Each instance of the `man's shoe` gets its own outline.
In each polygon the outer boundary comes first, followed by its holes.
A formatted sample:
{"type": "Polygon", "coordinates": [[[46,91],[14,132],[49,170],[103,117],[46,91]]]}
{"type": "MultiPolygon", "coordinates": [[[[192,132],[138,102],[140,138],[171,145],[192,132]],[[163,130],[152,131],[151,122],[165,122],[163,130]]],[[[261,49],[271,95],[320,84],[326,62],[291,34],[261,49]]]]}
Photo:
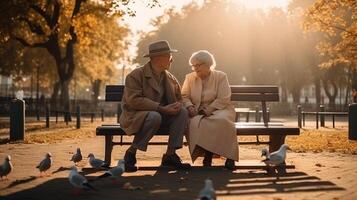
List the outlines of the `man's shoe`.
{"type": "Polygon", "coordinates": [[[135,165],[137,161],[136,160],[136,154],[128,151],[127,150],[124,157],[125,165],[125,172],[135,172],[137,171],[137,167],[135,165]]]}
{"type": "Polygon", "coordinates": [[[205,151],[205,155],[203,161],[203,166],[208,167],[212,166],[212,163],[213,153],[209,151],[205,151]]]}
{"type": "Polygon", "coordinates": [[[164,166],[175,167],[177,169],[182,169],[186,170],[191,168],[191,165],[187,163],[182,163],[182,162],[179,156],[176,153],[171,155],[164,154],[162,158],[162,162],[161,165],[164,166]]]}
{"type": "Polygon", "coordinates": [[[235,170],[236,169],[235,165],[235,161],[231,159],[227,159],[225,163],[225,168],[229,170],[235,170]]]}

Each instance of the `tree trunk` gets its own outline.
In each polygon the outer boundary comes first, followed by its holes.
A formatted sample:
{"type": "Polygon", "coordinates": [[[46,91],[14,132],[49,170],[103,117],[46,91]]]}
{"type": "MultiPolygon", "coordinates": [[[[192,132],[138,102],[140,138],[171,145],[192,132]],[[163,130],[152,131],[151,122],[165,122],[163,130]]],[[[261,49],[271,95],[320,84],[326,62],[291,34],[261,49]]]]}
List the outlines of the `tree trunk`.
{"type": "Polygon", "coordinates": [[[58,80],[56,83],[55,81],[53,92],[51,96],[51,108],[57,110],[57,101],[60,88],[60,83],[58,80]]]}
{"type": "Polygon", "coordinates": [[[321,82],[319,77],[315,77],[314,83],[315,85],[315,91],[316,105],[316,109],[319,109],[319,106],[321,102],[321,82]]]}
{"type": "Polygon", "coordinates": [[[334,80],[323,80],[323,85],[325,93],[327,96],[329,100],[329,106],[330,110],[334,111],[336,107],[335,100],[337,96],[338,92],[338,88],[337,85],[334,80]],[[333,88],[332,94],[329,89],[329,85],[328,83],[330,82],[333,88]]]}
{"type": "Polygon", "coordinates": [[[97,108],[98,104],[98,99],[100,91],[100,87],[102,82],[101,80],[96,80],[92,82],[92,103],[93,107],[92,109],[93,111],[97,108]]]}
{"type": "Polygon", "coordinates": [[[61,96],[62,110],[66,112],[66,117],[68,121],[71,121],[71,115],[70,117],[71,108],[70,103],[69,90],[69,86],[70,80],[64,80],[66,81],[61,81],[61,96]]]}
{"type": "Polygon", "coordinates": [[[285,82],[282,81],[281,88],[282,92],[281,97],[281,102],[286,103],[287,103],[288,96],[287,89],[285,82]]]}
{"type": "Polygon", "coordinates": [[[300,104],[301,90],[300,86],[299,88],[295,87],[291,92],[293,97],[293,102],[296,104],[300,104]]]}
{"type": "Polygon", "coordinates": [[[353,103],[357,103],[357,71],[356,67],[353,69],[351,81],[352,83],[353,99],[353,103]]]}

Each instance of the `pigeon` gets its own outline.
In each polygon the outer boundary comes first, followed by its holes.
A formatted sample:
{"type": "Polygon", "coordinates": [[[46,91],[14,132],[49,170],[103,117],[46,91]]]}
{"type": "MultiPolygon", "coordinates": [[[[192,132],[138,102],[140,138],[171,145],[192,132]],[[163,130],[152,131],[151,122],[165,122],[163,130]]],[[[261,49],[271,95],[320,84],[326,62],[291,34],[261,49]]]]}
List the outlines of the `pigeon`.
{"type": "Polygon", "coordinates": [[[77,148],[77,152],[74,154],[73,155],[70,161],[73,161],[75,165],[78,165],[76,164],[82,160],[82,156],[80,148],[77,148]]]}
{"type": "Polygon", "coordinates": [[[41,176],[43,172],[47,173],[45,172],[49,169],[50,169],[52,162],[52,156],[50,152],[47,152],[45,158],[35,167],[39,169],[41,176]]]}
{"type": "Polygon", "coordinates": [[[97,169],[102,168],[100,167],[105,167],[106,165],[106,164],[103,160],[97,159],[95,158],[94,154],[90,153],[88,156],[90,165],[94,168],[97,169]]]}
{"type": "MultiPolygon", "coordinates": [[[[119,159],[121,160],[118,160],[117,166],[107,171],[104,171],[106,172],[98,177],[99,178],[103,178],[107,177],[116,178],[120,177],[125,171],[125,161],[123,159],[119,159]]],[[[114,182],[115,178],[113,181],[114,182]]]]}
{"type": "MultiPolygon", "coordinates": [[[[286,154],[286,150],[289,149],[288,145],[284,144],[278,149],[280,150],[270,153],[272,154],[267,153],[266,158],[266,159],[261,162],[263,162],[267,165],[279,165],[284,163],[285,162],[286,154]]],[[[263,151],[262,154],[263,156],[263,151]]]]}
{"type": "Polygon", "coordinates": [[[81,189],[96,190],[93,186],[89,184],[86,178],[80,174],[78,172],[77,168],[74,166],[73,166],[69,174],[69,180],[70,184],[74,186],[76,188],[81,189]]]}
{"type": "Polygon", "coordinates": [[[269,149],[262,149],[262,152],[261,157],[266,156],[264,157],[269,158],[270,154],[268,150],[269,149]]]}
{"type": "Polygon", "coordinates": [[[7,180],[7,175],[13,170],[13,166],[11,162],[11,156],[9,155],[8,154],[5,158],[4,162],[1,166],[0,164],[0,178],[3,179],[3,177],[6,177],[7,180]]]}
{"type": "Polygon", "coordinates": [[[208,179],[205,180],[205,185],[203,189],[200,191],[199,196],[200,200],[212,200],[216,199],[215,191],[213,187],[213,183],[212,180],[208,179]]]}

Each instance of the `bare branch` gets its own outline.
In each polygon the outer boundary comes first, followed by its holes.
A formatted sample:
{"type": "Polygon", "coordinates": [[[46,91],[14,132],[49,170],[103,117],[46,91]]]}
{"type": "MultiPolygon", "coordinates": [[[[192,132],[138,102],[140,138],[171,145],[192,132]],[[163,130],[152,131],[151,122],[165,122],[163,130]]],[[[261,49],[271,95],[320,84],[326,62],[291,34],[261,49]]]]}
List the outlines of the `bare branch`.
{"type": "Polygon", "coordinates": [[[23,45],[29,47],[37,47],[46,48],[47,43],[37,43],[31,44],[29,43],[25,40],[21,38],[17,37],[14,38],[21,43],[23,45]]]}
{"type": "Polygon", "coordinates": [[[32,22],[27,18],[21,18],[21,20],[25,21],[28,25],[30,29],[32,32],[40,35],[44,35],[45,33],[40,25],[36,24],[32,22]]]}
{"type": "Polygon", "coordinates": [[[82,2],[84,2],[87,0],[76,0],[74,9],[73,10],[72,15],[71,19],[72,18],[78,14],[79,13],[82,2]]]}
{"type": "Polygon", "coordinates": [[[58,21],[60,15],[60,11],[61,5],[58,1],[55,1],[54,5],[54,9],[52,17],[50,21],[52,22],[50,24],[52,25],[49,27],[53,28],[51,27],[57,26],[55,25],[59,22],[58,21]]]}
{"type": "Polygon", "coordinates": [[[357,34],[347,30],[344,28],[337,26],[338,25],[329,24],[320,19],[318,19],[320,23],[324,24],[323,25],[331,27],[342,31],[348,33],[353,36],[357,36],[357,34]]]}
{"type": "Polygon", "coordinates": [[[42,16],[50,27],[52,28],[51,25],[51,19],[49,15],[43,10],[38,6],[33,4],[31,6],[32,9],[42,16]]]}

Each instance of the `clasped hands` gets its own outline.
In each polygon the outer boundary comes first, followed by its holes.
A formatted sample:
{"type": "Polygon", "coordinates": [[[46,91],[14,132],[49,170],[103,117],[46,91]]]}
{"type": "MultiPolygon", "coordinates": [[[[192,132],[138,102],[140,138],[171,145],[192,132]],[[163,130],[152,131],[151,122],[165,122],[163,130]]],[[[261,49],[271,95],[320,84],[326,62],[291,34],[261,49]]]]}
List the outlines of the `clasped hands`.
{"type": "Polygon", "coordinates": [[[190,106],[186,109],[188,109],[189,115],[191,118],[197,115],[204,115],[206,117],[210,116],[212,113],[205,107],[201,108],[203,109],[197,110],[196,109],[193,105],[191,106],[190,106]]]}
{"type": "Polygon", "coordinates": [[[182,103],[178,102],[174,102],[176,103],[169,104],[165,106],[159,106],[158,108],[158,112],[163,113],[161,114],[171,115],[175,115],[180,112],[180,111],[182,107],[182,103]]]}

